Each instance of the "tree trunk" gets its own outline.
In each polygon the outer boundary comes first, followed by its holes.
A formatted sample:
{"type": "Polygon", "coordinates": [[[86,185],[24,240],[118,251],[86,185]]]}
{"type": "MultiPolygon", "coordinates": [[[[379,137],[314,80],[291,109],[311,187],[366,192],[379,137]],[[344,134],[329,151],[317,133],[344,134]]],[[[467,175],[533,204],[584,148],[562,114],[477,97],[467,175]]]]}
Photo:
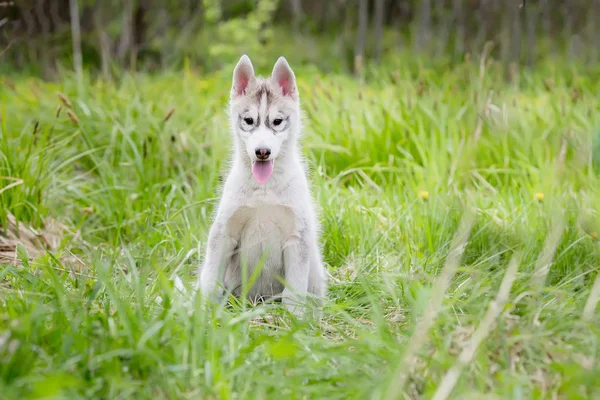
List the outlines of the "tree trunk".
{"type": "Polygon", "coordinates": [[[508,2],[511,22],[511,62],[517,65],[520,63],[521,47],[521,0],[513,0],[508,2]]]}
{"type": "Polygon", "coordinates": [[[440,26],[435,35],[435,40],[437,47],[435,54],[436,57],[444,57],[447,53],[447,48],[453,24],[453,15],[447,13],[447,7],[446,0],[440,0],[432,5],[432,14],[438,18],[436,26],[440,26]],[[439,9],[439,14],[436,10],[436,5],[439,9]]]}
{"type": "MultiPolygon", "coordinates": [[[[159,17],[160,23],[158,27],[157,35],[162,38],[166,37],[170,21],[169,16],[168,8],[164,5],[162,5],[159,11],[159,17]]],[[[167,53],[168,48],[163,40],[163,45],[161,46],[160,53],[160,60],[161,68],[166,69],[168,64],[167,61],[169,53],[167,53]]]]}
{"type": "Polygon", "coordinates": [[[575,58],[575,53],[573,45],[573,29],[572,14],[570,11],[569,2],[567,1],[561,8],[562,20],[565,21],[563,32],[563,39],[567,46],[567,52],[569,59],[575,58]]]}
{"type": "MultiPolygon", "coordinates": [[[[26,33],[25,35],[26,39],[26,43],[30,43],[34,44],[35,34],[35,20],[33,17],[29,4],[27,4],[21,7],[21,12],[26,29],[26,33]]],[[[27,54],[26,63],[37,63],[37,59],[36,48],[35,46],[30,45],[26,46],[27,50],[27,54]]]]}
{"type": "Polygon", "coordinates": [[[72,37],[73,53],[73,57],[74,69],[77,77],[78,85],[78,90],[81,91],[82,79],[82,66],[81,43],[81,37],[79,19],[79,13],[78,0],[70,0],[71,29],[72,37]]]}
{"type": "Polygon", "coordinates": [[[134,4],[134,0],[125,0],[123,19],[122,23],[121,36],[117,52],[117,56],[118,60],[122,63],[127,55],[130,53],[133,42],[133,22],[134,4]]]}
{"type": "MultiPolygon", "coordinates": [[[[136,68],[136,64],[139,52],[143,49],[146,43],[147,29],[147,12],[151,7],[151,0],[138,0],[133,17],[132,34],[132,44],[130,58],[130,66],[134,71],[136,68]]],[[[190,15],[193,14],[193,10],[190,10],[190,15]]]]}
{"type": "Polygon", "coordinates": [[[548,43],[549,48],[548,49],[550,53],[554,53],[554,42],[552,38],[551,26],[552,28],[550,6],[549,4],[550,0],[540,0],[543,33],[543,37],[548,43]]]}
{"type": "Polygon", "coordinates": [[[520,44],[521,36],[520,31],[519,4],[520,0],[510,0],[505,3],[503,9],[503,31],[501,49],[502,58],[507,78],[512,81],[516,77],[518,70],[518,64],[520,56],[520,44]]]}
{"type": "MultiPolygon", "coordinates": [[[[401,16],[408,20],[410,17],[411,11],[411,6],[410,2],[406,1],[407,2],[401,2],[398,7],[400,11],[401,16]]],[[[394,27],[398,33],[403,29],[404,25],[403,19],[399,17],[394,24],[394,27]]],[[[398,39],[397,44],[398,49],[402,49],[408,46],[407,45],[402,35],[399,35],[398,39]]],[[[410,41],[409,43],[408,45],[410,45],[410,41]]]]}
{"type": "Polygon", "coordinates": [[[477,28],[474,39],[470,42],[470,47],[473,53],[478,53],[482,52],[484,48],[484,44],[487,40],[486,20],[487,2],[484,0],[480,0],[478,8],[476,14],[476,22],[477,28]]]}
{"type": "Polygon", "coordinates": [[[300,24],[302,20],[302,13],[303,15],[301,0],[290,0],[292,12],[293,14],[293,29],[296,36],[299,36],[300,32],[300,24]]]}
{"type": "Polygon", "coordinates": [[[454,0],[453,9],[454,18],[456,30],[454,52],[454,57],[458,60],[464,54],[465,44],[464,42],[465,38],[465,29],[464,25],[465,21],[464,19],[463,0],[454,0]]]}
{"type": "Polygon", "coordinates": [[[378,62],[380,57],[382,48],[382,42],[384,19],[385,4],[385,0],[375,0],[374,21],[374,59],[378,62]]]}
{"type": "Polygon", "coordinates": [[[358,23],[358,28],[356,40],[355,53],[354,70],[356,74],[362,74],[362,69],[364,62],[364,51],[365,47],[368,24],[368,0],[359,0],[358,23]]]}
{"type": "Polygon", "coordinates": [[[429,40],[431,32],[431,0],[420,0],[420,6],[418,10],[419,18],[419,22],[417,36],[415,43],[416,45],[415,52],[422,52],[424,48],[425,50],[429,50],[429,40]]]}
{"type": "Polygon", "coordinates": [[[98,37],[100,47],[101,61],[101,71],[104,78],[109,79],[111,75],[110,71],[111,57],[111,45],[110,38],[104,28],[105,22],[105,15],[103,3],[99,0],[97,0],[95,6],[93,18],[94,28],[98,37]]]}
{"type": "Polygon", "coordinates": [[[42,68],[43,79],[51,80],[54,74],[53,67],[51,63],[52,56],[52,52],[50,36],[51,30],[51,22],[45,13],[44,6],[46,0],[36,0],[36,16],[41,29],[41,36],[40,61],[42,68]]]}
{"type": "Polygon", "coordinates": [[[539,9],[538,5],[528,5],[524,7],[525,17],[527,28],[527,60],[529,68],[533,67],[536,49],[536,31],[538,19],[539,9]]]}
{"type": "Polygon", "coordinates": [[[594,43],[593,47],[590,52],[590,62],[596,64],[600,50],[600,0],[593,0],[593,4],[592,9],[588,16],[587,29],[587,43],[594,43]]]}
{"type": "Polygon", "coordinates": [[[511,31],[511,26],[510,13],[508,7],[505,2],[502,6],[501,10],[502,26],[501,30],[502,30],[500,39],[501,41],[500,46],[500,50],[502,62],[505,69],[507,68],[510,61],[510,53],[511,31]]]}

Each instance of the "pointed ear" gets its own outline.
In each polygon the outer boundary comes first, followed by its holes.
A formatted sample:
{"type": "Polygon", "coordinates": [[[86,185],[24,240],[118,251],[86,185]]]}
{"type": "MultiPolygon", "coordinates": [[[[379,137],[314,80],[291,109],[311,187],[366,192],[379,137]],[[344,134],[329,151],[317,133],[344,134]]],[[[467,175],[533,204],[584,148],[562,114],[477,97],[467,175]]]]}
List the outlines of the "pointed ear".
{"type": "Polygon", "coordinates": [[[297,100],[297,93],[296,82],[294,73],[289,65],[287,61],[284,57],[280,57],[275,64],[272,73],[272,79],[281,89],[284,96],[289,96],[297,100]]]}
{"type": "Polygon", "coordinates": [[[231,93],[231,97],[235,97],[237,96],[244,95],[249,84],[255,77],[253,66],[249,57],[244,54],[240,59],[237,64],[234,70],[233,75],[233,79],[231,93]]]}

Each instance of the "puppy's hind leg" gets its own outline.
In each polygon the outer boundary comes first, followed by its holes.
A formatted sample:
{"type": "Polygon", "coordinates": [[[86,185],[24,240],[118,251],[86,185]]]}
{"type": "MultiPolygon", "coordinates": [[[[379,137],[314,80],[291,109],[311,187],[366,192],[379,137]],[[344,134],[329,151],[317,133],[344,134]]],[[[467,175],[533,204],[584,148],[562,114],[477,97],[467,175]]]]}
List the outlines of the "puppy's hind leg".
{"type": "Polygon", "coordinates": [[[327,288],[327,280],[325,268],[317,247],[316,245],[311,248],[309,256],[309,263],[310,275],[308,290],[314,297],[321,299],[326,296],[327,288]]]}
{"type": "Polygon", "coordinates": [[[301,303],[305,300],[308,289],[309,273],[309,264],[307,247],[303,241],[297,238],[292,238],[283,247],[284,270],[286,286],[282,294],[282,301],[289,311],[297,315],[301,314],[301,303]]]}

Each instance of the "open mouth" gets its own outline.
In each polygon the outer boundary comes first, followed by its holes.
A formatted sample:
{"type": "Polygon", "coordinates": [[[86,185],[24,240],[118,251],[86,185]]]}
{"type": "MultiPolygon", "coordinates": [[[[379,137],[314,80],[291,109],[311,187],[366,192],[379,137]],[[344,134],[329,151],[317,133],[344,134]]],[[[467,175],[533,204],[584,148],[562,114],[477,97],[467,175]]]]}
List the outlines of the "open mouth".
{"type": "Polygon", "coordinates": [[[261,161],[253,161],[252,168],[252,173],[254,178],[258,183],[263,184],[267,182],[271,176],[273,172],[274,162],[273,160],[261,161]]]}

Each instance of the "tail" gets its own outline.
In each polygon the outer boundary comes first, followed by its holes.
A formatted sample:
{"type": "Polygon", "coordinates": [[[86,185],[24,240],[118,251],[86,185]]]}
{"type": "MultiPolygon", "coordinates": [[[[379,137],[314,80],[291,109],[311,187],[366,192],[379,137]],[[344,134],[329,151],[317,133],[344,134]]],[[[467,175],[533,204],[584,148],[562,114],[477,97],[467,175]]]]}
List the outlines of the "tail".
{"type": "MultiPolygon", "coordinates": [[[[193,248],[188,252],[184,258],[172,273],[171,278],[174,288],[173,300],[180,304],[183,304],[186,309],[191,310],[193,298],[195,297],[196,288],[193,284],[189,289],[184,285],[182,281],[177,274],[181,266],[190,259],[193,255],[197,253],[198,249],[193,248]]],[[[160,295],[156,299],[157,304],[161,305],[163,303],[163,299],[160,295]]]]}
{"type": "MultiPolygon", "coordinates": [[[[175,275],[173,279],[172,279],[174,286],[175,291],[174,292],[173,300],[182,304],[183,304],[184,308],[191,312],[192,305],[192,301],[196,291],[195,287],[189,288],[191,289],[186,288],[179,276],[175,275]]],[[[156,301],[160,306],[163,302],[163,298],[161,296],[157,296],[156,301]]]]}
{"type": "Polygon", "coordinates": [[[175,289],[180,293],[187,297],[188,293],[188,291],[183,284],[183,283],[179,277],[180,276],[175,276],[173,280],[175,289]]]}

